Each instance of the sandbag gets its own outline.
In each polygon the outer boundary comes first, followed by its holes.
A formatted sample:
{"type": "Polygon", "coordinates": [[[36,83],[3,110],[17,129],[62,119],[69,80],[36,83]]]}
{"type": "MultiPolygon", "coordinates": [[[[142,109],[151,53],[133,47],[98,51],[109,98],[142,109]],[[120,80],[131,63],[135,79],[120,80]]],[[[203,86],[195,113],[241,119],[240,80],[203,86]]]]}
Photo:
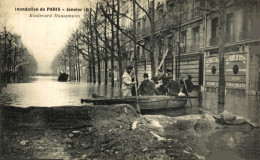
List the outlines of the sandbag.
{"type": "Polygon", "coordinates": [[[236,118],[236,116],[231,113],[227,111],[225,111],[220,114],[220,115],[224,121],[234,121],[236,118]]]}

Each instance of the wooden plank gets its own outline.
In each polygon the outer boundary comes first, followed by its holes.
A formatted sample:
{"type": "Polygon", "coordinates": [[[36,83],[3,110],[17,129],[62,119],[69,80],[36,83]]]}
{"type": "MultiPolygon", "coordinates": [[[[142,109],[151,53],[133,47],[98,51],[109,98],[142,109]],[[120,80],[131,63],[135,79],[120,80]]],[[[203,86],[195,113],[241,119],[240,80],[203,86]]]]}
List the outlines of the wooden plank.
{"type": "Polygon", "coordinates": [[[206,76],[205,79],[205,81],[218,81],[219,80],[219,76],[206,76]]]}
{"type": "Polygon", "coordinates": [[[218,87],[218,82],[206,82],[206,86],[209,87],[218,87]]]}
{"type": "Polygon", "coordinates": [[[236,74],[233,73],[233,69],[230,70],[226,69],[225,71],[225,75],[246,75],[246,70],[244,71],[240,71],[236,74]]]}
{"type": "Polygon", "coordinates": [[[184,73],[187,74],[192,73],[190,74],[199,73],[199,70],[197,69],[180,69],[180,73],[184,73]]]}
{"type": "Polygon", "coordinates": [[[218,76],[219,75],[219,71],[217,69],[215,74],[212,73],[212,71],[208,72],[210,71],[205,72],[205,75],[208,76],[218,76]]]}
{"type": "Polygon", "coordinates": [[[199,62],[198,60],[194,61],[188,61],[180,62],[181,65],[188,65],[197,64],[198,66],[199,62]]]}
{"type": "Polygon", "coordinates": [[[197,65],[185,65],[181,66],[181,69],[199,69],[199,66],[197,65]]]}

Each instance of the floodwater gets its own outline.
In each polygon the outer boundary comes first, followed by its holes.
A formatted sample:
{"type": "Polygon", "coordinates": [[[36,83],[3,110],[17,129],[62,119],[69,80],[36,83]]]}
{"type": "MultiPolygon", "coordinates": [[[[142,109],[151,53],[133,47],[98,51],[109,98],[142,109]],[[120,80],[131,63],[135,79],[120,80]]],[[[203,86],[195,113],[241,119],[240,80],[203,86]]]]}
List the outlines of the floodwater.
{"type": "MultiPolygon", "coordinates": [[[[110,83],[108,86],[88,83],[84,82],[58,82],[56,77],[48,77],[38,76],[36,77],[32,77],[30,83],[24,83],[8,84],[8,86],[2,89],[2,92],[0,96],[0,105],[22,107],[37,106],[41,107],[68,106],[78,106],[83,105],[80,101],[81,98],[90,98],[93,93],[103,96],[110,97],[121,95],[119,87],[111,88],[110,83]]],[[[223,159],[236,160],[244,159],[253,160],[260,160],[260,130],[256,128],[252,129],[248,128],[241,128],[233,128],[221,129],[213,133],[201,133],[182,131],[173,134],[169,136],[179,136],[181,140],[182,138],[190,140],[191,145],[199,155],[205,156],[207,160],[223,159]]],[[[214,114],[218,114],[225,110],[229,111],[238,116],[241,116],[249,121],[259,125],[260,123],[260,97],[231,94],[226,94],[226,101],[225,105],[218,105],[217,100],[217,93],[201,92],[193,91],[192,96],[199,96],[199,99],[191,99],[191,105],[188,101],[186,108],[184,109],[163,112],[150,113],[153,114],[165,114],[170,116],[174,116],[198,113],[199,110],[204,110],[209,111],[214,114]]]]}
{"type": "Polygon", "coordinates": [[[37,76],[35,77],[31,77],[30,83],[22,83],[8,84],[7,87],[3,88],[2,93],[0,97],[2,105],[11,106],[25,107],[36,106],[44,107],[59,106],[78,106],[82,105],[80,101],[81,98],[91,98],[93,93],[100,95],[109,97],[114,96],[120,96],[120,88],[111,89],[111,85],[106,86],[102,84],[103,85],[96,85],[84,82],[58,82],[57,77],[45,76],[37,76]]]}

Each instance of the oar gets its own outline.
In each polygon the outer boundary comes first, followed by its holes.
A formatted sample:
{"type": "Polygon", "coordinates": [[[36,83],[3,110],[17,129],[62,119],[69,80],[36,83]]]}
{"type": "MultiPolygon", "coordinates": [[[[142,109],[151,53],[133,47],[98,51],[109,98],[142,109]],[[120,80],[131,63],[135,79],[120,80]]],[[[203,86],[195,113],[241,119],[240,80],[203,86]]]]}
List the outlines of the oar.
{"type": "Polygon", "coordinates": [[[187,93],[187,96],[191,106],[192,108],[192,105],[189,95],[188,91],[185,80],[184,81],[184,85],[186,89],[187,93]]]}
{"type": "Polygon", "coordinates": [[[135,66],[133,68],[134,76],[135,86],[136,100],[136,106],[138,114],[142,115],[141,114],[140,107],[138,98],[137,89],[138,89],[137,86],[136,79],[135,66]]]}

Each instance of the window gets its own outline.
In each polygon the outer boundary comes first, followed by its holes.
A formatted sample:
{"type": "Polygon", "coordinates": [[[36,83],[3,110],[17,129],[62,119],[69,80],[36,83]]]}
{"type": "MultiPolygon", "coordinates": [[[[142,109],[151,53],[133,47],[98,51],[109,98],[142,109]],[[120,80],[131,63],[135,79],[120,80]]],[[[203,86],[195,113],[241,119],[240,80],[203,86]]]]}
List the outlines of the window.
{"type": "Polygon", "coordinates": [[[218,18],[214,18],[212,21],[212,38],[216,38],[218,34],[218,18]]]}
{"type": "Polygon", "coordinates": [[[181,47],[185,47],[186,45],[186,31],[182,31],[180,37],[180,45],[181,47]]]}
{"type": "Polygon", "coordinates": [[[212,46],[213,45],[217,45],[218,43],[218,18],[214,18],[213,20],[212,18],[211,30],[211,34],[210,45],[212,46]]]}
{"type": "Polygon", "coordinates": [[[234,36],[234,31],[233,26],[234,28],[233,19],[233,13],[230,13],[226,15],[226,42],[232,42],[234,39],[233,40],[234,36]]]}
{"type": "Polygon", "coordinates": [[[180,51],[181,53],[185,53],[186,51],[186,31],[182,31],[180,37],[180,51]]]}
{"type": "Polygon", "coordinates": [[[137,31],[138,33],[141,29],[141,24],[139,20],[137,23],[137,31]]]}
{"type": "Polygon", "coordinates": [[[143,28],[147,27],[146,26],[146,18],[144,18],[143,21],[143,28]]]}
{"type": "Polygon", "coordinates": [[[193,43],[194,51],[198,51],[199,47],[199,39],[200,41],[199,32],[199,26],[198,26],[194,28],[193,29],[193,43]]]}

